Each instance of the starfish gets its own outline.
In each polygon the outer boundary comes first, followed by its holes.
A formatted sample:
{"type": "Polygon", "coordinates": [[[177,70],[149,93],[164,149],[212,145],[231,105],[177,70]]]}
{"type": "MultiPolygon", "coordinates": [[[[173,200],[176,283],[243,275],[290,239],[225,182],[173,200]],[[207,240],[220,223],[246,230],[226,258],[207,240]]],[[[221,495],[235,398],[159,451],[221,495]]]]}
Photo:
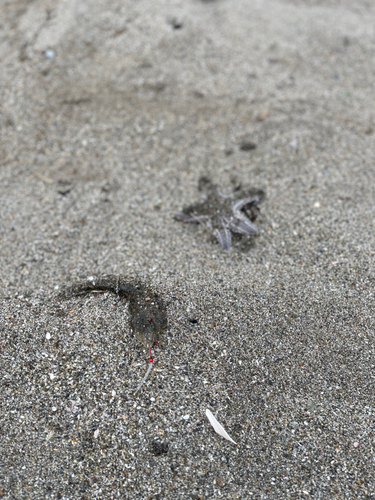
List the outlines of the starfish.
{"type": "Polygon", "coordinates": [[[207,177],[203,177],[199,180],[198,189],[204,193],[204,201],[200,203],[191,205],[183,210],[175,213],[175,218],[186,223],[192,223],[205,224],[212,232],[217,239],[223,250],[230,250],[232,239],[231,233],[235,233],[239,235],[254,235],[258,233],[258,229],[253,222],[257,218],[259,211],[258,204],[264,196],[264,192],[260,190],[251,190],[247,192],[242,191],[240,185],[231,195],[225,195],[207,177]]]}

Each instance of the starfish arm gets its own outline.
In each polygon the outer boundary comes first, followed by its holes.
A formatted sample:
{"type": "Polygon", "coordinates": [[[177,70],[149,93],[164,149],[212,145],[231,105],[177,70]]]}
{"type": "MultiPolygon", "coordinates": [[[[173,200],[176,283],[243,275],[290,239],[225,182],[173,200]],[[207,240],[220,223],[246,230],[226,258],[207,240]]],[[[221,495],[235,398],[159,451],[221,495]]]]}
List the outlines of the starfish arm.
{"type": "Polygon", "coordinates": [[[207,216],[203,215],[187,214],[183,212],[179,211],[175,213],[175,218],[183,222],[192,223],[194,223],[207,222],[209,218],[207,216]]]}
{"type": "Polygon", "coordinates": [[[232,208],[233,213],[237,216],[236,212],[238,212],[245,206],[249,204],[258,202],[260,200],[259,196],[253,196],[255,197],[251,197],[238,200],[237,201],[233,203],[232,208]]]}
{"type": "Polygon", "coordinates": [[[242,218],[235,217],[230,223],[228,227],[232,231],[241,234],[249,235],[250,234],[254,234],[258,232],[258,230],[256,226],[250,221],[245,217],[240,217],[242,218]]]}
{"type": "Polygon", "coordinates": [[[217,193],[219,197],[225,199],[229,199],[234,197],[234,193],[228,194],[226,194],[222,192],[219,190],[218,189],[217,193]]]}
{"type": "Polygon", "coordinates": [[[228,228],[233,218],[225,216],[220,216],[219,220],[223,228],[228,228]]]}
{"type": "Polygon", "coordinates": [[[215,230],[214,233],[223,250],[229,250],[231,245],[231,234],[229,230],[230,229],[224,228],[220,230],[218,229],[215,230]]]}

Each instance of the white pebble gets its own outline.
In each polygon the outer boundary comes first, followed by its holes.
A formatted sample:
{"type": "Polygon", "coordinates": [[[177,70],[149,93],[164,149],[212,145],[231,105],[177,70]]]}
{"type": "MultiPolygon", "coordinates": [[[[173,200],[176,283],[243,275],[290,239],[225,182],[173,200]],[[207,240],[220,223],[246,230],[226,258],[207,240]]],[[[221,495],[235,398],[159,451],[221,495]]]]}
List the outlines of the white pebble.
{"type": "Polygon", "coordinates": [[[292,149],[297,150],[298,148],[298,143],[297,139],[293,139],[289,144],[292,149]]]}
{"type": "Polygon", "coordinates": [[[45,57],[50,58],[54,58],[55,54],[55,52],[53,50],[49,49],[44,52],[45,57]]]}
{"type": "Polygon", "coordinates": [[[94,434],[94,438],[97,439],[99,435],[100,430],[98,429],[96,430],[95,430],[94,434]]]}
{"type": "Polygon", "coordinates": [[[185,415],[184,417],[183,415],[183,419],[188,420],[189,419],[189,415],[185,415]]]}
{"type": "Polygon", "coordinates": [[[48,341],[51,337],[51,334],[48,332],[47,331],[46,338],[48,341]]]}
{"type": "Polygon", "coordinates": [[[57,376],[52,373],[49,374],[51,380],[54,380],[56,377],[57,376]]]}

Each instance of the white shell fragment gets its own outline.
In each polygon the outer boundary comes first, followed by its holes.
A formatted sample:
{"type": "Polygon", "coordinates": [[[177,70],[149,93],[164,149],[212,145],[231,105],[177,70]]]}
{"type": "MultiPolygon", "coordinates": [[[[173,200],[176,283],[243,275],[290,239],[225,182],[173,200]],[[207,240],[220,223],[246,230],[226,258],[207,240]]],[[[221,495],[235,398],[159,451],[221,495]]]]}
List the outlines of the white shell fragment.
{"type": "Polygon", "coordinates": [[[47,49],[44,53],[45,57],[49,59],[51,59],[55,57],[55,52],[53,50],[49,49],[47,49]]]}
{"type": "Polygon", "coordinates": [[[237,444],[227,433],[220,423],[218,422],[210,410],[206,409],[206,415],[210,422],[216,433],[235,444],[237,444]]]}

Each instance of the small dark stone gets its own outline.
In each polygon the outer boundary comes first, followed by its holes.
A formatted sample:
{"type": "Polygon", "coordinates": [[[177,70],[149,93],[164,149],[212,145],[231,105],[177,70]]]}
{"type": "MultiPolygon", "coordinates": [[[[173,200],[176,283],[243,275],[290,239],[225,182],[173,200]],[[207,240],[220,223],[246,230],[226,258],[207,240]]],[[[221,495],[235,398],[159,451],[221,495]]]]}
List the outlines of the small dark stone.
{"type": "Polygon", "coordinates": [[[69,181],[63,180],[59,180],[58,183],[59,187],[58,192],[60,195],[65,196],[71,192],[72,188],[72,183],[69,181]]]}
{"type": "Polygon", "coordinates": [[[171,20],[170,23],[173,29],[178,30],[176,29],[181,29],[183,27],[183,23],[174,18],[174,19],[171,20]]]}
{"type": "Polygon", "coordinates": [[[198,322],[198,320],[193,318],[189,318],[188,321],[193,324],[197,324],[198,322]]]}
{"type": "Polygon", "coordinates": [[[242,140],[240,144],[240,150],[244,151],[248,151],[256,149],[257,146],[258,145],[250,140],[242,140]]]}
{"type": "Polygon", "coordinates": [[[21,48],[19,54],[19,61],[22,62],[26,61],[28,59],[27,50],[27,44],[24,44],[21,48]]]}
{"type": "Polygon", "coordinates": [[[14,120],[9,116],[7,117],[6,117],[5,121],[5,125],[11,127],[15,126],[14,125],[14,120]]]}
{"type": "Polygon", "coordinates": [[[151,442],[150,451],[153,455],[158,456],[160,456],[167,453],[168,451],[168,447],[169,447],[168,443],[162,443],[155,441],[151,442]]]}

